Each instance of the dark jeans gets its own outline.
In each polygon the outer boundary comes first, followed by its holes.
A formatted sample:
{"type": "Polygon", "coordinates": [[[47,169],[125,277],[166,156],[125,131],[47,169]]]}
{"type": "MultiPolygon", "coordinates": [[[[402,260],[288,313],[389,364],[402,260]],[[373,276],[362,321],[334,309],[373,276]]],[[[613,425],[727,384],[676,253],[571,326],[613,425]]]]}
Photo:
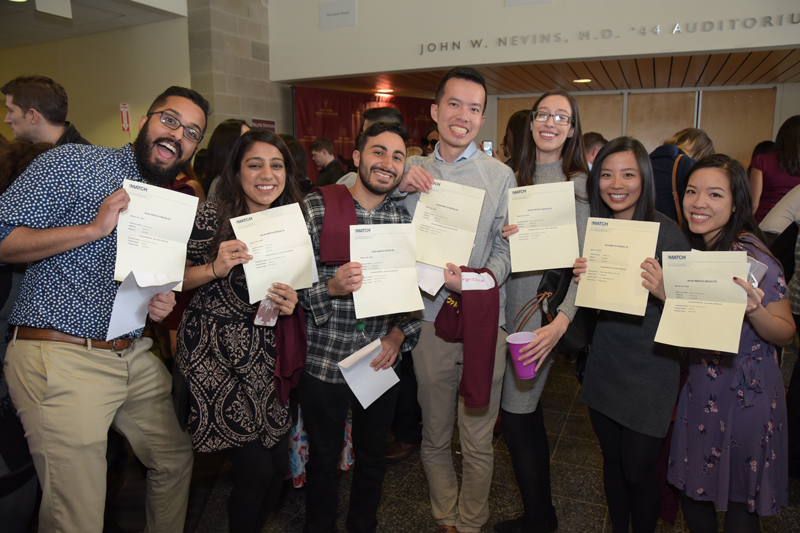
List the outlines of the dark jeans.
{"type": "Polygon", "coordinates": [[[377,527],[377,512],[386,466],[383,450],[387,439],[399,390],[399,384],[394,386],[365,410],[346,384],[330,384],[303,372],[299,385],[300,403],[309,444],[309,460],[306,466],[306,522],[303,533],[336,533],[338,482],[337,464],[342,451],[344,428],[348,409],[352,409],[352,440],[355,460],[349,508],[346,522],[347,530],[356,533],[375,532],[377,527]]]}
{"type": "Polygon", "coordinates": [[[422,413],[417,397],[417,384],[411,352],[404,352],[400,363],[396,369],[400,380],[399,391],[392,424],[392,430],[394,434],[394,441],[409,444],[421,445],[422,437],[422,413]]]}

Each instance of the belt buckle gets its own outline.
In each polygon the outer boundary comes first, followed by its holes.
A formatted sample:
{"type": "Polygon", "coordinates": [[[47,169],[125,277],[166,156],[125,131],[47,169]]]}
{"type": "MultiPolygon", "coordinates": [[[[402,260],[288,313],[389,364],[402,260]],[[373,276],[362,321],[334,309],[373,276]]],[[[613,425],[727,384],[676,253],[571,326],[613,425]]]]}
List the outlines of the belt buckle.
{"type": "Polygon", "coordinates": [[[120,352],[124,350],[117,350],[116,345],[116,344],[119,340],[121,343],[122,339],[116,338],[111,341],[111,350],[119,353],[120,352]]]}

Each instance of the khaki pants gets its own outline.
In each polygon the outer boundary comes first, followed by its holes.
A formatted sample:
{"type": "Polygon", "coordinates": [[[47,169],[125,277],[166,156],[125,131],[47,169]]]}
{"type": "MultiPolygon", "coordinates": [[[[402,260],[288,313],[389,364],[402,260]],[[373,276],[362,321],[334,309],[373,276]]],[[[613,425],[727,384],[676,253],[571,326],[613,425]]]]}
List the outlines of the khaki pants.
{"type": "Polygon", "coordinates": [[[447,342],[435,335],[434,323],[422,322],[421,336],[412,353],[418,385],[418,396],[423,418],[423,438],[421,446],[421,457],[429,485],[433,516],[439,524],[454,526],[461,532],[479,532],[489,517],[488,500],[493,470],[492,432],[498,413],[501,395],[506,353],[505,332],[499,328],[492,379],[490,406],[482,409],[465,408],[463,399],[457,395],[463,368],[463,347],[461,343],[447,342]],[[458,423],[463,462],[462,488],[460,494],[451,452],[451,443],[455,419],[456,403],[458,401],[458,423]]]}
{"type": "Polygon", "coordinates": [[[91,533],[102,532],[106,483],[106,449],[108,428],[112,426],[127,438],[136,455],[147,468],[147,532],[175,533],[183,531],[193,459],[189,435],[180,429],[171,401],[171,379],[166,369],[148,349],[153,345],[151,339],[139,339],[123,352],[94,349],[61,342],[14,340],[6,351],[5,370],[11,397],[23,425],[43,493],[39,519],[39,532],[91,533]]]}

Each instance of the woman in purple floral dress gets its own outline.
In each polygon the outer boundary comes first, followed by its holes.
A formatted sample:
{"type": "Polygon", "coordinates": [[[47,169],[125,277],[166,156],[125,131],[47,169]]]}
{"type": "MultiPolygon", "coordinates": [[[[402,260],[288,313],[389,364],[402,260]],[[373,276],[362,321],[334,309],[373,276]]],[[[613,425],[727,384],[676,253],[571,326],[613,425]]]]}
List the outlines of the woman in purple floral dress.
{"type": "Polygon", "coordinates": [[[759,516],[776,515],[788,500],[787,418],[783,384],[774,347],[791,344],[795,331],[781,266],[769,253],[754,219],[747,175],[741,164],[723,154],[702,158],[689,172],[683,206],[688,240],[694,249],[715,251],[743,250],[769,268],[756,289],[744,280],[736,278],[731,281],[747,292],[747,305],[737,354],[690,349],[689,378],[680,395],[670,455],[668,481],[681,490],[683,514],[691,532],[718,532],[715,508],[726,512],[724,532],[759,532],[759,516]]]}

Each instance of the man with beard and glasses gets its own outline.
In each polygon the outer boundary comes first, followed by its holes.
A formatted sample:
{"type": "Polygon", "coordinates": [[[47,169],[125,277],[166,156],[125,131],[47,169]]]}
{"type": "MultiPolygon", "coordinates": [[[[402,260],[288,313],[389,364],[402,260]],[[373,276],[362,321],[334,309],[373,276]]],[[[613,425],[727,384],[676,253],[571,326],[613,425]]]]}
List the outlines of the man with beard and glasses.
{"type": "MultiPolygon", "coordinates": [[[[149,350],[153,342],[138,330],[111,341],[104,340],[118,286],[114,279],[117,216],[126,208],[130,198],[121,187],[124,179],[157,184],[170,182],[191,157],[203,136],[210,105],[196,91],[172,86],[156,99],[141,122],[135,146],[127,145],[120,149],[72,144],[57,148],[36,159],[0,198],[0,263],[30,262],[9,322],[16,327],[4,364],[10,394],[23,425],[43,493],[39,517],[39,532],[97,532],[103,529],[107,432],[111,426],[124,435],[147,470],[147,531],[171,533],[183,531],[192,465],[190,436],[181,430],[170,399],[171,379],[166,369],[149,350]]],[[[149,317],[157,322],[167,316],[176,303],[173,294],[152,297],[148,304],[149,317]]]]}
{"type": "MultiPolygon", "coordinates": [[[[355,462],[349,508],[346,524],[348,531],[357,533],[377,531],[377,512],[386,465],[383,449],[390,428],[399,388],[397,384],[364,410],[346,383],[337,364],[353,353],[352,346],[356,323],[355,309],[352,293],[360,288],[363,278],[360,263],[349,262],[349,228],[351,224],[361,225],[411,223],[407,210],[388,198],[403,176],[408,132],[404,124],[378,122],[365,130],[353,155],[360,177],[349,189],[342,185],[333,185],[313,190],[304,200],[308,230],[312,240],[320,281],[307,290],[300,292],[300,302],[307,311],[308,356],[299,387],[300,403],[306,430],[311,447],[307,464],[305,533],[336,531],[337,505],[337,464],[342,448],[342,433],[348,409],[352,409],[352,434],[355,462]]],[[[382,351],[370,364],[376,371],[393,367],[398,361],[398,353],[411,350],[416,343],[420,329],[419,323],[409,316],[393,314],[365,319],[365,331],[370,339],[381,339],[382,351]]]]}

